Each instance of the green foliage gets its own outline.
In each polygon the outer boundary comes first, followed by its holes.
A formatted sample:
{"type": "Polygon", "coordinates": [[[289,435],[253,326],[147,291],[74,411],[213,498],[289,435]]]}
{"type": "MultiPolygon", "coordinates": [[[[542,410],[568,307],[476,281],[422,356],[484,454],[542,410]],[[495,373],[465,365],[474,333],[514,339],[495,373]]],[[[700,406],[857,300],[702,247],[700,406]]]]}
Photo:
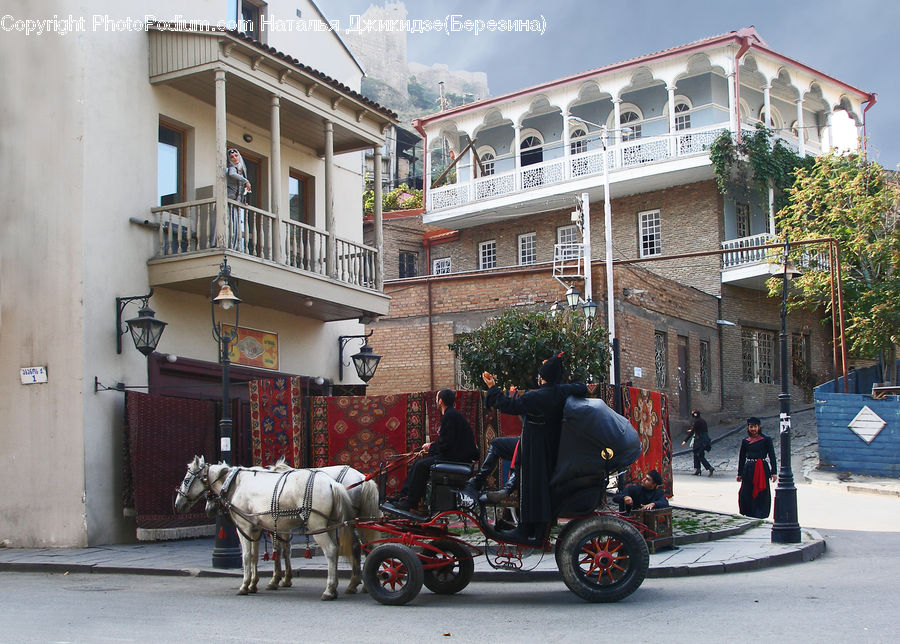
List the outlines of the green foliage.
{"type": "Polygon", "coordinates": [[[718,189],[723,194],[727,194],[730,185],[734,185],[743,189],[746,194],[753,192],[766,195],[770,186],[774,188],[776,212],[787,205],[788,193],[793,184],[796,169],[810,166],[813,162],[812,157],[801,157],[783,144],[778,138],[772,143],[773,131],[758,123],[754,134],[745,134],[739,144],[732,139],[730,131],[723,132],[713,143],[710,148],[710,159],[713,166],[718,189]]]}
{"type": "MultiPolygon", "coordinates": [[[[421,208],[423,204],[423,191],[410,188],[405,184],[401,184],[392,191],[382,193],[382,212],[389,212],[399,210],[405,210],[421,208]]],[[[367,189],[363,195],[363,204],[365,213],[370,214],[374,212],[374,202],[375,200],[374,189],[367,189]]]]}
{"type": "MultiPolygon", "coordinates": [[[[839,240],[841,258],[847,341],[850,352],[856,356],[873,357],[883,352],[893,354],[893,347],[900,343],[900,187],[897,177],[888,173],[877,163],[869,163],[863,157],[824,155],[817,158],[813,166],[799,170],[789,197],[789,205],[778,214],[779,229],[788,232],[791,240],[821,237],[833,237],[839,240]]],[[[813,260],[791,289],[791,307],[822,305],[830,311],[830,271],[813,260]]],[[[803,266],[803,255],[811,253],[811,246],[803,246],[792,251],[792,258],[803,266]]],[[[780,293],[780,280],[770,281],[770,293],[780,293]]]]}
{"type": "Polygon", "coordinates": [[[448,347],[459,356],[464,376],[475,386],[482,386],[481,373],[488,371],[495,375],[498,385],[505,387],[514,386],[524,389],[536,387],[537,372],[542,361],[561,351],[565,351],[564,364],[569,381],[594,382],[605,382],[608,372],[610,355],[607,331],[595,321],[586,331],[584,315],[579,311],[565,311],[554,318],[548,312],[516,310],[504,311],[499,317],[490,320],[477,330],[461,336],[448,347]]]}

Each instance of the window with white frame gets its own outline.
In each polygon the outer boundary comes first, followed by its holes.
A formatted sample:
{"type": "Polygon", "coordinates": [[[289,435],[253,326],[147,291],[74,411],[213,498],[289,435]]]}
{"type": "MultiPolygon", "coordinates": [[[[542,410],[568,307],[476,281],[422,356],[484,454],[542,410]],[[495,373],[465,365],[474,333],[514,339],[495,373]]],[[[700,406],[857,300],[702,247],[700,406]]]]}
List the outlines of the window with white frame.
{"type": "Polygon", "coordinates": [[[481,270],[495,268],[496,266],[496,240],[487,240],[489,241],[480,242],[478,246],[478,255],[479,269],[481,270]]]}
{"type": "Polygon", "coordinates": [[[543,162],[543,140],[541,134],[536,130],[529,128],[522,132],[520,146],[520,160],[522,166],[537,164],[543,162]]]}
{"type": "Polygon", "coordinates": [[[518,256],[520,265],[530,265],[536,263],[536,232],[531,232],[518,236],[518,256]]]}
{"type": "MultiPolygon", "coordinates": [[[[770,116],[768,126],[776,130],[783,129],[784,123],[782,118],[777,108],[771,105],[770,106],[770,116]]],[[[765,105],[760,109],[759,116],[759,121],[765,122],[765,105]]]]}
{"type": "Polygon", "coordinates": [[[580,252],[581,236],[577,225],[568,225],[557,228],[557,244],[559,248],[560,259],[564,260],[574,260],[580,258],[580,252]]]}
{"type": "Polygon", "coordinates": [[[489,176],[495,174],[495,164],[496,154],[494,149],[490,147],[482,147],[478,152],[478,157],[481,162],[482,174],[481,176],[489,176]]]}
{"type": "Polygon", "coordinates": [[[433,269],[432,271],[434,275],[443,275],[451,273],[451,260],[450,256],[445,258],[438,258],[433,260],[433,269]]]}
{"type": "Polygon", "coordinates": [[[654,210],[639,213],[640,257],[647,257],[661,254],[661,233],[660,210],[654,210]]]}
{"type": "Polygon", "coordinates": [[[740,239],[740,238],[750,237],[750,207],[749,203],[744,203],[740,202],[736,204],[736,237],[740,239]]]}
{"type": "Polygon", "coordinates": [[[765,330],[749,328],[742,328],[741,332],[742,352],[742,380],[748,382],[766,384],[774,384],[774,332],[765,330]]]}
{"type": "Polygon", "coordinates": [[[587,132],[585,128],[580,126],[576,126],[571,129],[570,136],[570,153],[573,155],[579,154],[587,151],[587,132]]]}
{"type": "Polygon", "coordinates": [[[620,114],[619,128],[623,130],[628,129],[628,131],[622,131],[622,141],[628,141],[641,138],[642,134],[640,122],[642,119],[640,112],[634,107],[629,107],[622,110],[620,114]]]}
{"type": "Polygon", "coordinates": [[[691,116],[689,112],[691,107],[688,103],[682,100],[676,103],[674,111],[675,115],[675,130],[677,131],[690,129],[691,125],[691,116]]]}

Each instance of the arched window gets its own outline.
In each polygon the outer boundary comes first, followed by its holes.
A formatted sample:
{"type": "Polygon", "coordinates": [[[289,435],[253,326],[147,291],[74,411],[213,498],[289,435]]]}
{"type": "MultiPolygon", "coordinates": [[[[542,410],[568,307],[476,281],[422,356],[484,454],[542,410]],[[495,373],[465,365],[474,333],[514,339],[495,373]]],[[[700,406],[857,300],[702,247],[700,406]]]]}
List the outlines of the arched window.
{"type": "Polygon", "coordinates": [[[520,157],[522,166],[526,166],[541,163],[543,159],[542,147],[543,143],[540,133],[533,129],[523,130],[520,146],[520,157]]]}
{"type": "Polygon", "coordinates": [[[496,154],[494,149],[488,146],[484,146],[478,150],[478,157],[481,162],[482,172],[482,176],[489,176],[495,173],[495,165],[496,154]]]}
{"type": "Polygon", "coordinates": [[[628,141],[641,138],[641,125],[642,117],[640,111],[635,107],[623,108],[620,113],[619,126],[623,131],[621,132],[623,141],[628,141]],[[626,127],[629,131],[624,131],[626,127]]]}
{"type": "Polygon", "coordinates": [[[587,132],[585,128],[579,125],[572,127],[570,134],[570,151],[573,156],[587,151],[587,132]]]}
{"type": "Polygon", "coordinates": [[[674,109],[675,117],[675,130],[678,131],[690,129],[691,125],[690,105],[685,102],[677,102],[674,109]]]}
{"type": "MultiPolygon", "coordinates": [[[[775,107],[770,105],[770,117],[768,125],[771,129],[779,130],[784,128],[784,122],[779,112],[775,107]]],[[[765,122],[765,105],[760,109],[759,116],[759,121],[765,122]]]]}

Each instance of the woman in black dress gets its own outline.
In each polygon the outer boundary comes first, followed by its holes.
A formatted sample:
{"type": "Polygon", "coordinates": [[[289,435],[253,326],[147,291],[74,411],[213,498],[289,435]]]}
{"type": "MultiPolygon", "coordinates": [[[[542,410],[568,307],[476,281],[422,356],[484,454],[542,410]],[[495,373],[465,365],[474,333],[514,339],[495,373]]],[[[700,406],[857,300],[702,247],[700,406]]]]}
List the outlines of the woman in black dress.
{"type": "Polygon", "coordinates": [[[771,495],[769,481],[775,482],[777,478],[776,471],[776,458],[772,439],[761,432],[760,421],[756,416],[747,419],[747,436],[741,443],[740,448],[737,481],[742,483],[739,492],[739,510],[742,515],[758,518],[768,518],[771,506],[771,495]]]}

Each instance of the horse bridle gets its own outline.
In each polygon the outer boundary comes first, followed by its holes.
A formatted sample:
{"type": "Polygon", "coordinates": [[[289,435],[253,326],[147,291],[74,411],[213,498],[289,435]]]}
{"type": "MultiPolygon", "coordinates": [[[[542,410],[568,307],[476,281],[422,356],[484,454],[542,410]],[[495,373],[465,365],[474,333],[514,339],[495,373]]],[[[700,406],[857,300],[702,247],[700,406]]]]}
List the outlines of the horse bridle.
{"type": "Polygon", "coordinates": [[[209,466],[210,465],[206,464],[203,467],[196,470],[188,470],[188,473],[180,486],[176,488],[176,494],[190,500],[189,494],[181,490],[185,489],[189,492],[194,482],[197,478],[199,476],[204,488],[209,492],[211,488],[208,478],[209,466]]]}

